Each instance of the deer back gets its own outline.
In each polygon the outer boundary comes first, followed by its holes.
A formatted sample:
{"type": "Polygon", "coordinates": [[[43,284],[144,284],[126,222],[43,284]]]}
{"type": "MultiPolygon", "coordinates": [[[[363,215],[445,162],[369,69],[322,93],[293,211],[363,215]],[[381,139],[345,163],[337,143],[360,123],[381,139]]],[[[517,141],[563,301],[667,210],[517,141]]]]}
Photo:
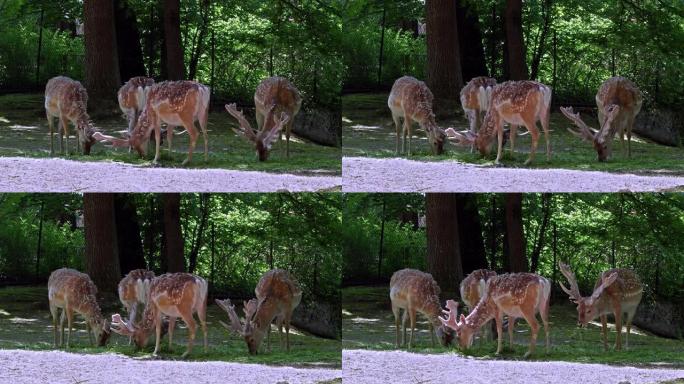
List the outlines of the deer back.
{"type": "Polygon", "coordinates": [[[480,77],[476,77],[470,80],[462,89],[460,93],[460,98],[461,104],[464,109],[483,111],[487,111],[489,107],[489,104],[494,86],[496,86],[496,80],[492,78],[482,76],[480,77]]]}
{"type": "Polygon", "coordinates": [[[437,321],[436,317],[441,314],[441,308],[439,298],[441,291],[439,286],[432,276],[428,273],[413,269],[404,269],[394,273],[390,282],[390,298],[394,305],[404,308],[409,306],[430,317],[432,321],[437,321]]]}
{"type": "MultiPolygon", "coordinates": [[[[255,106],[258,112],[265,114],[274,105],[272,113],[279,116],[281,112],[285,112],[293,122],[294,116],[300,111],[302,100],[299,90],[286,78],[276,76],[264,79],[257,87],[255,91],[254,98],[255,106]]],[[[268,129],[268,126],[263,129],[268,129]]]]}
{"type": "Polygon", "coordinates": [[[613,313],[613,303],[618,300],[622,306],[627,306],[636,305],[640,302],[643,291],[643,285],[635,272],[629,269],[619,268],[614,268],[603,272],[595,284],[594,291],[610,276],[614,273],[617,273],[617,278],[614,282],[603,289],[601,295],[596,299],[596,303],[598,314],[609,313],[613,313]]]}
{"type": "Polygon", "coordinates": [[[287,313],[291,313],[301,301],[302,292],[297,281],[287,271],[280,269],[275,269],[265,273],[261,278],[255,289],[258,305],[254,319],[260,326],[267,325],[276,317],[287,313]]]}
{"type": "Polygon", "coordinates": [[[388,102],[391,109],[398,109],[403,112],[403,116],[407,116],[422,125],[436,125],[435,120],[435,116],[432,110],[432,106],[434,97],[432,93],[425,83],[409,76],[405,76],[396,80],[391,90],[388,102]]]}
{"type": "Polygon", "coordinates": [[[64,115],[71,121],[77,123],[77,125],[87,125],[89,118],[87,111],[88,96],[85,87],[79,82],[64,76],[59,76],[51,79],[47,82],[45,92],[45,108],[53,115],[64,115]]]}
{"type": "Polygon", "coordinates": [[[484,269],[479,269],[472,272],[461,282],[460,287],[461,298],[465,304],[472,310],[482,297],[486,286],[486,282],[492,277],[497,275],[495,271],[484,269]]]}
{"type": "Polygon", "coordinates": [[[131,302],[146,303],[150,285],[155,276],[154,272],[143,269],[136,269],[129,272],[119,283],[118,290],[120,300],[124,305],[127,302],[131,302]]]}
{"type": "Polygon", "coordinates": [[[154,79],[148,77],[138,76],[130,79],[118,90],[118,99],[119,105],[122,110],[127,109],[134,109],[141,111],[145,105],[145,89],[153,85],[154,83],[154,79]]]}
{"type": "Polygon", "coordinates": [[[642,98],[640,90],[629,80],[623,77],[618,76],[609,79],[602,83],[595,97],[599,113],[599,118],[601,125],[601,129],[599,135],[605,140],[612,137],[623,129],[629,119],[633,119],[640,111],[642,104],[642,98]],[[611,111],[617,107],[615,116],[611,116],[611,111]]]}
{"type": "Polygon", "coordinates": [[[168,273],[155,278],[150,285],[149,300],[148,306],[153,303],[161,312],[167,315],[178,317],[182,314],[192,314],[206,302],[207,290],[207,284],[205,280],[195,275],[187,273],[168,273]]]}

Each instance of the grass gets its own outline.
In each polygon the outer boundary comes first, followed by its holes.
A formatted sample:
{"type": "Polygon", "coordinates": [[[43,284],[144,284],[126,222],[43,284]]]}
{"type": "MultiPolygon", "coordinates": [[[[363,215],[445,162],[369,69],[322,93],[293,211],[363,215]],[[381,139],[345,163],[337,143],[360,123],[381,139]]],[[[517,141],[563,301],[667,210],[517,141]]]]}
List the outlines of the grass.
{"type": "MultiPolygon", "coordinates": [[[[340,341],[320,338],[305,334],[295,329],[290,331],[290,354],[280,348],[275,327],[272,336],[272,352],[265,352],[265,339],[260,354],[253,356],[248,354],[247,348],[243,339],[229,333],[219,324],[218,320],[226,321],[227,315],[216,306],[210,304],[207,310],[207,316],[209,349],[207,353],[203,353],[203,341],[201,329],[198,325],[193,352],[186,360],[191,361],[224,361],[273,365],[278,366],[283,365],[301,367],[341,368],[341,348],[340,341]]],[[[12,287],[0,288],[0,349],[54,350],[52,320],[48,307],[46,286],[40,287],[12,287]]],[[[75,332],[72,332],[72,345],[68,351],[78,353],[116,353],[138,358],[150,358],[154,347],[154,335],[149,339],[147,348],[141,351],[135,351],[133,346],[128,346],[128,338],[113,334],[107,347],[94,347],[90,344],[82,317],[76,316],[75,332]]],[[[186,349],[187,331],[183,322],[179,320],[176,327],[173,349],[169,351],[168,338],[163,338],[160,359],[178,360],[186,349]]],[[[104,318],[110,318],[114,311],[121,313],[118,307],[103,311],[104,318]]]]}
{"type": "MultiPolygon", "coordinates": [[[[543,331],[539,333],[536,353],[532,355],[531,360],[542,361],[565,361],[587,363],[601,363],[632,366],[684,368],[684,341],[667,339],[655,336],[633,326],[628,350],[616,351],[603,351],[600,323],[593,322],[587,329],[579,329],[576,325],[576,309],[571,304],[552,305],[550,312],[550,332],[551,346],[549,354],[544,354],[543,331]]],[[[349,287],[343,289],[342,303],[343,313],[343,338],[342,347],[347,349],[396,350],[394,318],[391,310],[387,287],[349,287]]],[[[516,322],[513,350],[509,347],[507,332],[504,336],[504,352],[499,356],[495,356],[496,344],[494,340],[481,343],[476,339],[471,349],[462,352],[455,348],[432,347],[425,317],[419,315],[414,352],[430,354],[459,353],[477,358],[490,359],[521,360],[528,347],[530,331],[526,322],[521,319],[516,322]]],[[[614,328],[608,335],[609,347],[613,345],[615,338],[614,328]]]]}
{"type": "MultiPolygon", "coordinates": [[[[285,158],[285,141],[275,144],[268,161],[258,162],[253,145],[243,138],[237,136],[229,127],[237,127],[237,122],[224,111],[210,113],[208,124],[209,152],[208,162],[204,162],[204,144],[200,133],[190,168],[218,168],[300,174],[341,175],[341,149],[311,144],[292,136],[290,142],[290,159],[285,158]]],[[[42,94],[8,94],[0,96],[0,156],[22,156],[44,158],[50,157],[50,143],[49,130],[44,110],[42,94]]],[[[90,156],[77,155],[61,156],[80,161],[114,161],[142,165],[150,165],[154,155],[154,146],[150,145],[146,158],[142,159],[134,152],[129,154],[128,149],[114,148],[98,143],[93,146],[90,156]]],[[[166,167],[181,167],[182,161],[186,158],[189,139],[187,133],[173,138],[173,153],[169,155],[166,144],[162,147],[160,163],[166,167]]],[[[95,128],[105,133],[119,138],[127,128],[127,123],[123,116],[105,119],[94,119],[95,128]]],[[[75,140],[72,135],[70,143],[70,151],[75,152],[75,140]]],[[[59,153],[58,137],[55,133],[55,152],[59,153]]],[[[70,134],[74,134],[73,126],[70,126],[70,134]]],[[[252,118],[251,123],[257,124],[252,118]]]]}
{"type": "MultiPolygon", "coordinates": [[[[580,141],[565,129],[572,125],[556,108],[550,119],[552,157],[550,162],[546,161],[544,137],[542,132],[540,137],[535,161],[529,168],[557,168],[650,174],[654,173],[676,175],[684,175],[684,148],[668,147],[652,143],[638,137],[632,136],[632,157],[628,159],[621,154],[618,140],[614,141],[612,158],[607,162],[599,163],[593,147],[588,143],[580,141]]],[[[395,147],[396,133],[386,101],[388,94],[351,94],[343,97],[343,118],[344,156],[385,157],[395,157],[395,147]]],[[[489,166],[493,166],[496,155],[496,149],[485,159],[476,150],[474,154],[467,148],[445,144],[445,154],[438,156],[432,155],[423,130],[416,126],[413,131],[412,150],[411,159],[425,161],[457,160],[462,162],[489,166]]],[[[508,167],[525,167],[523,163],[528,158],[531,140],[529,134],[516,139],[516,154],[510,156],[510,145],[506,146],[502,163],[508,167]]],[[[443,127],[451,126],[458,130],[469,129],[468,121],[462,117],[437,121],[443,127]]],[[[586,123],[596,128],[598,123],[595,117],[582,116],[586,123]]],[[[517,133],[527,132],[522,127],[517,133]]]]}

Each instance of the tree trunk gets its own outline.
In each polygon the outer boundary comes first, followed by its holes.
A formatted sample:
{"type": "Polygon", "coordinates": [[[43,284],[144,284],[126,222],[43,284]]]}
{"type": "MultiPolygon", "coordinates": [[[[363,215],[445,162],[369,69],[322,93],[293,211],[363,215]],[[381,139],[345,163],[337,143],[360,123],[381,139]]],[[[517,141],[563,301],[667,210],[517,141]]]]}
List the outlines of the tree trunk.
{"type": "Polygon", "coordinates": [[[460,59],[462,74],[462,78],[464,83],[477,76],[487,76],[488,74],[485,62],[484,47],[482,43],[482,35],[478,16],[475,9],[470,2],[463,0],[457,0],[457,16],[458,36],[460,51],[460,59]]]}
{"type": "Polygon", "coordinates": [[[114,9],[112,0],[89,0],[84,2],[85,62],[85,80],[90,108],[100,113],[110,113],[117,108],[116,99],[117,91],[121,84],[119,70],[115,28],[114,23],[114,9]]]}
{"type": "Polygon", "coordinates": [[[506,4],[505,21],[507,50],[508,52],[508,60],[510,80],[523,80],[528,79],[528,71],[526,63],[526,54],[522,26],[522,0],[507,0],[506,4]]]}
{"type": "Polygon", "coordinates": [[[181,227],[180,218],[180,193],[168,193],[162,195],[164,215],[165,255],[167,272],[185,272],[184,255],[184,244],[181,227]]]}
{"type": "Polygon", "coordinates": [[[426,198],[427,265],[428,271],[436,280],[443,292],[453,293],[458,291],[460,282],[463,278],[463,273],[461,261],[458,221],[458,201],[454,193],[427,193],[426,198]]]}
{"type": "Polygon", "coordinates": [[[114,194],[101,194],[85,193],[83,199],[84,220],[85,232],[85,266],[86,272],[97,286],[99,295],[107,301],[114,301],[117,296],[117,290],[119,281],[122,277],[119,266],[114,204],[114,194]]]}
{"type": "Polygon", "coordinates": [[[377,273],[377,277],[379,281],[382,275],[382,266],[384,247],[384,239],[386,215],[385,210],[386,212],[386,194],[382,194],[382,205],[381,222],[381,226],[379,244],[378,268],[377,273]]]}
{"type": "Polygon", "coordinates": [[[526,246],[523,227],[522,216],[522,194],[518,193],[505,194],[506,229],[508,248],[508,252],[510,272],[528,272],[528,267],[525,252],[526,246]]]}
{"type": "Polygon", "coordinates": [[[166,52],[166,59],[167,75],[169,80],[180,80],[185,78],[184,61],[184,55],[181,41],[180,18],[180,0],[164,0],[164,29],[166,52]]]}
{"type": "Polygon", "coordinates": [[[133,9],[129,7],[126,0],[115,0],[115,19],[117,43],[117,50],[119,54],[119,62],[120,78],[123,83],[134,76],[146,76],[140,36],[136,16],[133,9]]]}
{"type": "Polygon", "coordinates": [[[542,221],[539,228],[537,238],[536,238],[531,257],[531,263],[530,272],[536,273],[537,271],[541,251],[544,245],[544,240],[547,227],[550,218],[551,212],[551,194],[545,192],[542,196],[542,221]]]}
{"type": "Polygon", "coordinates": [[[484,240],[482,235],[482,231],[477,202],[477,195],[473,194],[457,194],[457,209],[458,225],[460,245],[460,251],[462,263],[463,274],[466,275],[474,270],[488,267],[485,253],[484,240]]]}
{"type": "MultiPolygon", "coordinates": [[[[42,238],[44,218],[44,209],[45,201],[41,199],[41,202],[39,214],[39,226],[37,246],[36,255],[36,261],[35,276],[34,278],[37,283],[39,277],[40,261],[42,250],[42,238]]],[[[42,10],[41,13],[42,15],[42,10]]]]}
{"type": "Polygon", "coordinates": [[[383,64],[384,48],[386,15],[386,0],[383,3],[383,10],[381,24],[381,34],[379,54],[379,61],[378,70],[377,83],[378,87],[382,82],[382,70],[383,64]]]}
{"type": "Polygon", "coordinates": [[[530,79],[536,79],[538,75],[538,71],[542,56],[544,55],[545,43],[551,24],[552,8],[553,0],[544,0],[542,7],[542,15],[543,23],[537,39],[536,49],[534,51],[531,66],[530,79]]]}
{"type": "Polygon", "coordinates": [[[143,268],[147,267],[145,262],[139,220],[135,203],[134,196],[130,194],[121,193],[116,195],[114,199],[117,239],[117,243],[120,268],[123,275],[134,269],[143,268]]]}
{"type": "Polygon", "coordinates": [[[189,65],[188,76],[189,79],[195,79],[199,60],[204,48],[204,43],[211,19],[212,5],[210,0],[203,0],[199,9],[202,19],[202,24],[198,27],[196,42],[191,52],[191,56],[189,65]]]}
{"type": "Polygon", "coordinates": [[[426,0],[427,66],[427,84],[434,96],[433,111],[438,115],[453,114],[454,106],[458,104],[460,90],[463,85],[459,52],[458,28],[457,23],[457,8],[455,0],[426,0]]]}
{"type": "Polygon", "coordinates": [[[199,251],[202,245],[204,231],[208,220],[209,212],[209,203],[210,195],[205,193],[200,195],[200,218],[198,223],[197,234],[193,241],[191,249],[189,256],[189,266],[188,270],[190,273],[194,273],[196,268],[199,251]]]}

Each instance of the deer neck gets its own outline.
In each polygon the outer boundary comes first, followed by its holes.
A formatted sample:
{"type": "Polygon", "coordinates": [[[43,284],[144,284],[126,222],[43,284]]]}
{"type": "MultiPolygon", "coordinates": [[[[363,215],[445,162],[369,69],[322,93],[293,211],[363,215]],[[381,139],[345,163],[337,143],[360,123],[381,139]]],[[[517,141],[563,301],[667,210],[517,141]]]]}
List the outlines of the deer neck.
{"type": "MultiPolygon", "coordinates": [[[[138,332],[140,332],[147,337],[152,331],[156,324],[155,323],[158,317],[158,309],[155,303],[154,304],[148,295],[148,300],[144,310],[141,322],[138,328],[138,332]]],[[[133,319],[129,320],[133,322],[133,319]]]]}
{"type": "Polygon", "coordinates": [[[79,312],[84,316],[91,326],[101,326],[104,321],[99,306],[96,301],[96,299],[93,295],[89,295],[77,306],[75,306],[78,312],[79,312]]]}
{"type": "Polygon", "coordinates": [[[470,327],[477,329],[481,327],[487,322],[495,317],[497,309],[497,307],[493,300],[489,296],[485,296],[475,307],[471,312],[466,318],[466,324],[470,327]]]}
{"type": "Polygon", "coordinates": [[[439,318],[442,313],[442,308],[437,298],[433,298],[424,305],[423,310],[424,314],[428,317],[433,326],[437,328],[438,327],[443,326],[439,318]]]}
{"type": "Polygon", "coordinates": [[[259,331],[264,332],[268,331],[268,328],[278,313],[278,309],[274,300],[266,300],[260,304],[256,312],[252,321],[254,326],[254,329],[259,331]]]}

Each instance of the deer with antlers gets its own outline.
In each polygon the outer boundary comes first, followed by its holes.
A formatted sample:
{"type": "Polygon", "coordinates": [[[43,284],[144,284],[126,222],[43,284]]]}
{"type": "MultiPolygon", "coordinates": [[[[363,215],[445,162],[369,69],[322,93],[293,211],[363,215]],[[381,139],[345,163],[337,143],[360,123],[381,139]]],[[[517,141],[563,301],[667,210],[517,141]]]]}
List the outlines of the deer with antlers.
{"type": "Polygon", "coordinates": [[[82,144],[84,154],[89,155],[92,146],[96,141],[93,136],[96,132],[89,120],[87,109],[88,96],[85,88],[80,82],[64,76],[52,77],[47,83],[45,90],[45,102],[44,104],[50,132],[50,154],[54,156],[54,142],[53,138],[54,130],[54,118],[59,118],[58,132],[60,148],[60,152],[64,155],[63,136],[66,136],[66,142],[65,146],[67,156],[69,153],[69,138],[68,127],[70,122],[74,125],[77,135],[77,150],[79,151],[82,144]]]}
{"type": "Polygon", "coordinates": [[[65,348],[69,348],[72,329],[74,312],[82,315],[86,321],[86,328],[91,344],[93,344],[93,335],[97,346],[105,346],[110,336],[110,328],[108,323],[103,317],[96,299],[97,288],[88,275],[72,269],[62,268],[52,272],[48,281],[48,292],[49,306],[53,321],[54,343],[56,347],[63,345],[64,325],[65,318],[67,322],[68,330],[65,348]],[[62,311],[60,321],[60,332],[57,326],[57,317],[60,307],[62,311]]]}
{"type": "MultiPolygon", "coordinates": [[[[160,156],[161,124],[165,123],[170,126],[183,126],[188,133],[190,138],[187,157],[183,162],[183,166],[191,162],[198,135],[194,122],[198,122],[203,135],[205,163],[208,159],[207,123],[209,109],[210,91],[208,87],[195,81],[165,81],[151,86],[146,96],[146,102],[130,137],[126,139],[121,139],[97,133],[95,139],[102,141],[109,141],[116,147],[134,147],[141,157],[145,157],[147,144],[152,132],[155,136],[156,146],[153,164],[157,164],[160,156]]],[[[171,154],[173,129],[168,128],[167,132],[168,150],[171,154]]]]}
{"type": "Polygon", "coordinates": [[[290,351],[289,334],[290,324],[293,312],[301,300],[302,292],[296,279],[287,271],[280,269],[274,269],[265,273],[259,281],[255,289],[256,298],[245,302],[243,310],[245,315],[244,319],[239,318],[230,299],[221,300],[215,299],[216,304],[228,314],[230,325],[220,322],[228,331],[243,337],[247,345],[249,353],[253,355],[257,354],[260,345],[263,340],[264,336],[268,336],[267,347],[270,352],[270,335],[271,323],[275,322],[278,327],[281,347],[283,343],[282,328],[285,327],[285,341],[286,351],[290,351]]]}
{"type": "Polygon", "coordinates": [[[477,134],[467,131],[457,132],[452,128],[447,129],[446,133],[450,141],[458,145],[475,145],[484,157],[490,153],[495,135],[498,140],[498,148],[495,163],[499,165],[503,151],[504,135],[503,125],[508,122],[511,127],[510,131],[511,153],[514,154],[516,131],[519,125],[524,125],[530,134],[532,140],[530,154],[525,163],[527,165],[531,164],[535,157],[539,136],[539,131],[536,125],[537,120],[541,123],[544,133],[546,144],[547,162],[551,157],[551,150],[549,132],[550,107],[552,92],[549,87],[541,83],[533,81],[508,81],[495,86],[492,92],[490,106],[485,116],[482,126],[477,134]]]}
{"type": "MultiPolygon", "coordinates": [[[[155,276],[154,272],[143,269],[136,269],[129,272],[119,283],[118,288],[119,299],[124,306],[128,314],[131,322],[135,322],[138,304],[146,305],[150,285],[155,276]]],[[[129,337],[129,345],[132,341],[132,337],[129,337]]]]}
{"type": "Polygon", "coordinates": [[[392,115],[396,130],[396,154],[403,153],[406,148],[409,157],[411,154],[411,129],[414,122],[417,122],[426,133],[433,152],[438,155],[443,153],[443,145],[445,137],[445,131],[436,124],[435,120],[435,116],[432,110],[433,97],[432,93],[425,83],[409,76],[405,76],[395,80],[388,99],[388,106],[392,115]],[[402,133],[400,136],[401,119],[403,119],[403,128],[402,133]],[[401,140],[401,152],[399,151],[400,147],[401,140]]]}
{"type": "Polygon", "coordinates": [[[435,331],[441,345],[447,346],[452,343],[454,336],[452,332],[441,324],[439,317],[442,312],[439,296],[440,289],[437,283],[430,274],[414,269],[403,269],[394,273],[391,278],[389,295],[395,320],[396,332],[396,344],[398,348],[406,343],[406,322],[410,320],[411,333],[408,342],[409,350],[413,346],[416,323],[416,314],[419,312],[426,316],[429,322],[432,346],[435,346],[435,331]],[[404,310],[401,320],[403,332],[403,343],[400,333],[400,312],[404,310]]]}
{"type": "Polygon", "coordinates": [[[207,340],[206,315],[207,296],[208,284],[202,277],[187,273],[168,273],[154,278],[150,284],[145,308],[141,321],[135,325],[133,319],[123,320],[119,313],[112,315],[112,331],[122,335],[132,337],[136,347],[140,349],[145,347],[154,329],[156,333],[156,340],[153,354],[155,357],[159,353],[163,324],[162,319],[164,315],[169,316],[168,332],[169,336],[169,348],[171,348],[175,322],[178,317],[182,318],[188,329],[189,333],[187,348],[182,357],[188,356],[192,351],[195,338],[196,324],[193,315],[196,313],[200,323],[204,337],[204,349],[205,353],[208,347],[207,340]]]}
{"type": "Polygon", "coordinates": [[[632,320],[643,295],[643,286],[637,274],[629,269],[616,268],[604,271],[596,282],[592,296],[582,297],[574,274],[567,264],[559,263],[560,270],[570,284],[570,290],[561,283],[561,287],[569,296],[571,301],[577,304],[578,318],[578,323],[584,326],[597,317],[601,317],[604,349],[608,351],[607,338],[607,314],[613,314],[615,318],[616,333],[615,350],[621,350],[622,315],[626,313],[626,333],[625,346],[627,347],[632,320]]]}
{"type": "Polygon", "coordinates": [[[239,127],[233,129],[236,133],[254,144],[258,160],[263,161],[267,160],[276,137],[281,137],[284,128],[286,136],[286,157],[289,158],[289,140],[295,117],[301,108],[302,98],[297,88],[288,80],[282,77],[270,77],[262,81],[258,86],[254,94],[257,128],[256,132],[243,115],[242,111],[238,111],[234,103],[225,105],[226,111],[238,121],[239,127]]]}
{"type": "Polygon", "coordinates": [[[535,350],[539,326],[536,316],[538,312],[543,322],[545,333],[546,350],[548,354],[549,342],[549,328],[548,323],[550,291],[551,286],[548,280],[536,274],[530,273],[513,273],[494,276],[487,281],[486,288],[480,301],[466,318],[462,313],[458,322],[457,319],[457,304],[452,301],[447,302],[447,318],[440,318],[441,322],[446,326],[456,331],[461,348],[468,349],[472,344],[474,333],[481,327],[493,318],[496,322],[498,334],[498,345],[496,354],[500,354],[503,346],[503,315],[509,315],[509,327],[515,318],[522,317],[529,323],[532,332],[529,348],[524,357],[529,357],[535,350]]]}
{"type": "MultiPolygon", "coordinates": [[[[460,285],[460,291],[461,299],[471,312],[479,302],[483,295],[486,287],[486,282],[492,277],[498,275],[495,271],[484,269],[479,269],[471,272],[467,277],[463,279],[460,285]]],[[[509,321],[509,333],[512,332],[512,324],[514,323],[509,321]]],[[[487,332],[488,326],[484,326],[485,339],[487,332]]]]}
{"type": "MultiPolygon", "coordinates": [[[[470,124],[470,131],[473,135],[477,133],[478,128],[482,125],[482,114],[487,112],[490,104],[492,91],[496,84],[496,80],[489,77],[480,76],[472,79],[463,87],[460,93],[460,97],[461,105],[470,124]]],[[[470,148],[472,153],[473,146],[470,148]]]]}
{"type": "Polygon", "coordinates": [[[579,131],[568,128],[571,133],[583,140],[592,142],[598,156],[598,160],[602,162],[607,160],[611,155],[611,148],[613,139],[617,133],[620,138],[621,149],[624,155],[624,136],[626,131],[627,139],[627,157],[631,157],[631,140],[632,130],[636,116],[641,110],[643,99],[640,91],[633,82],[623,77],[613,77],[603,82],[595,97],[598,109],[598,114],[600,129],[596,130],[585,124],[581,119],[579,113],[574,113],[572,107],[560,107],[561,112],[578,127],[579,131]]]}

